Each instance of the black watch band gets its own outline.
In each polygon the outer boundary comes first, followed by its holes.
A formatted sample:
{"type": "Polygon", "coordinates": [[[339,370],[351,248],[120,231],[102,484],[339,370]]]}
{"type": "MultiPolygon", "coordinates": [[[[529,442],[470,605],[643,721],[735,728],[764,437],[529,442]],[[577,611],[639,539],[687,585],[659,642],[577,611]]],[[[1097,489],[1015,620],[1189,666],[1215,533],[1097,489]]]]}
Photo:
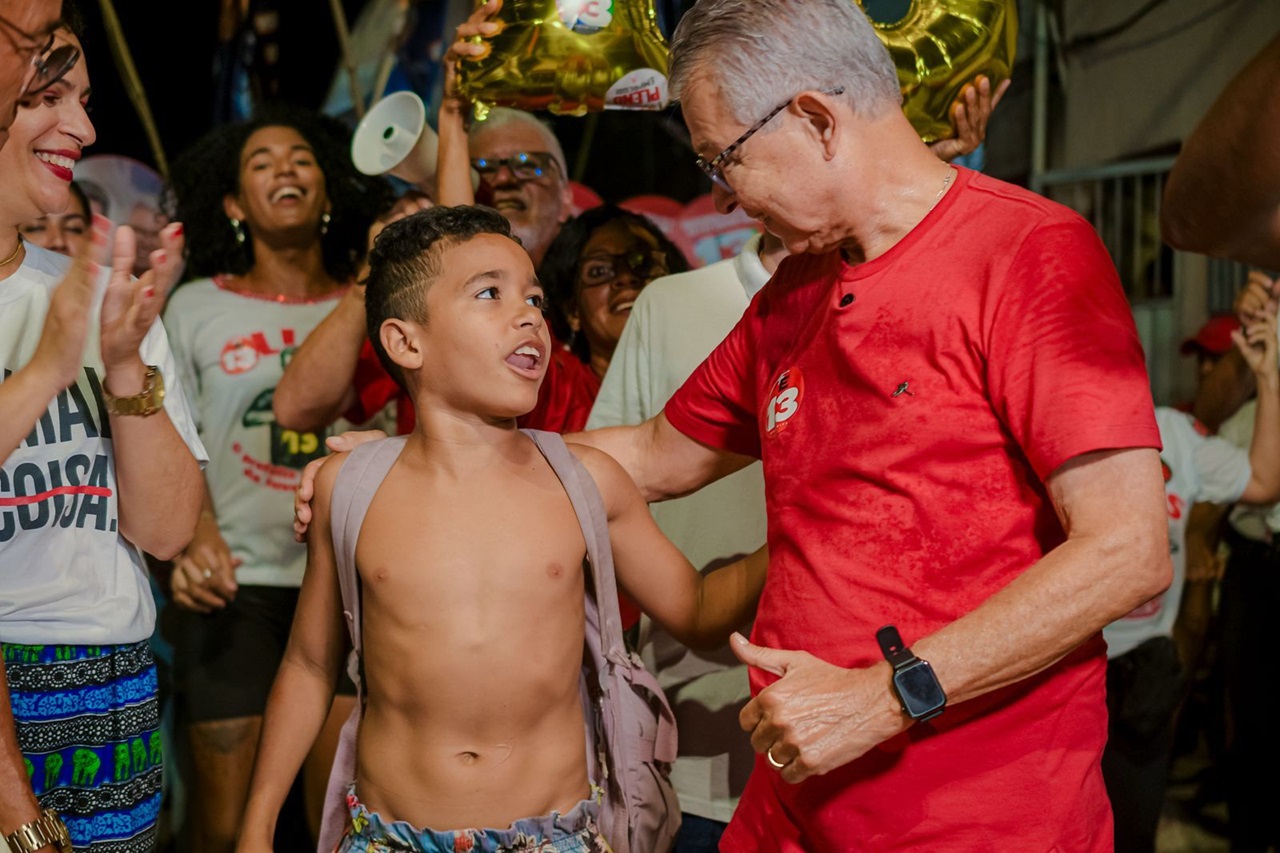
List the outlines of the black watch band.
{"type": "Polygon", "coordinates": [[[924,722],[941,714],[946,705],[946,696],[930,664],[916,656],[904,643],[896,626],[887,625],[877,631],[876,637],[884,656],[893,668],[892,687],[899,700],[904,713],[917,722],[924,722]]]}

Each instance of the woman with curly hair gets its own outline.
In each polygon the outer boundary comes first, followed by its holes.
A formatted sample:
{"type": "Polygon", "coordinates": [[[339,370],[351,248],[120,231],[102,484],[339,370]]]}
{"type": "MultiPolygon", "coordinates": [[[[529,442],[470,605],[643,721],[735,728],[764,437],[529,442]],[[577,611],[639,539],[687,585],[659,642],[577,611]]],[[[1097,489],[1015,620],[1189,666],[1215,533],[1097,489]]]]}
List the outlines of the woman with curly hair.
{"type": "Polygon", "coordinates": [[[546,292],[553,332],[595,375],[593,398],[605,373],[639,292],[654,278],[689,270],[687,260],[673,242],[647,217],[607,204],[588,210],[566,223],[550,246],[537,272],[546,292]]]}
{"type": "MultiPolygon", "coordinates": [[[[175,164],[169,195],[174,216],[186,224],[189,275],[199,276],[175,290],[164,315],[179,366],[188,379],[202,435],[210,454],[205,505],[193,541],[174,561],[171,584],[178,615],[174,668],[192,753],[192,850],[232,851],[242,814],[266,699],[285,647],[303,573],[307,549],[291,537],[291,495],[304,465],[325,453],[324,434],[280,429],[272,413],[272,394],[293,351],[340,299],[364,257],[369,226],[391,194],[382,180],[359,176],[349,164],[346,129],[329,118],[279,107],[246,123],[216,128],[175,164]]],[[[308,808],[318,817],[333,748],[319,745],[313,757],[316,785],[308,785],[308,808]]],[[[338,696],[333,719],[340,725],[351,708],[352,696],[338,696]]]]}

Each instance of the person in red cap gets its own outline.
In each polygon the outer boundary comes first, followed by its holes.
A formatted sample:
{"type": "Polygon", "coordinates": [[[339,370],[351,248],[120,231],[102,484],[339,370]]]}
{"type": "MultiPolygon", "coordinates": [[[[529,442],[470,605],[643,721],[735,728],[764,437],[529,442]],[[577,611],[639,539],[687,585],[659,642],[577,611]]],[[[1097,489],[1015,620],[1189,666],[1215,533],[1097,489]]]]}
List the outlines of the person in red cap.
{"type": "Polygon", "coordinates": [[[1197,358],[1198,379],[1203,379],[1233,347],[1231,333],[1241,327],[1238,319],[1232,314],[1218,314],[1210,317],[1193,336],[1187,338],[1180,344],[1180,353],[1185,356],[1195,354],[1197,358]]]}

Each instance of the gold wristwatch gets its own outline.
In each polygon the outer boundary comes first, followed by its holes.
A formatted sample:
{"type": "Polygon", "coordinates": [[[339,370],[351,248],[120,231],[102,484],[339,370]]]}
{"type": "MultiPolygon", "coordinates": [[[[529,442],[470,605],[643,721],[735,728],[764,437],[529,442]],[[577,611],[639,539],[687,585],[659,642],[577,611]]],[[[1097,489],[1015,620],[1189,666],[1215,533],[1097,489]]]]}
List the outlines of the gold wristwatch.
{"type": "Polygon", "coordinates": [[[14,832],[6,836],[5,839],[12,853],[31,853],[50,845],[62,853],[72,853],[72,842],[67,829],[57,813],[50,809],[45,809],[40,817],[20,827],[14,832]]]}
{"type": "Polygon", "coordinates": [[[104,382],[102,390],[107,410],[110,414],[122,416],[149,416],[161,410],[165,395],[164,378],[158,366],[148,364],[144,378],[143,390],[134,396],[118,397],[109,392],[104,382]]]}

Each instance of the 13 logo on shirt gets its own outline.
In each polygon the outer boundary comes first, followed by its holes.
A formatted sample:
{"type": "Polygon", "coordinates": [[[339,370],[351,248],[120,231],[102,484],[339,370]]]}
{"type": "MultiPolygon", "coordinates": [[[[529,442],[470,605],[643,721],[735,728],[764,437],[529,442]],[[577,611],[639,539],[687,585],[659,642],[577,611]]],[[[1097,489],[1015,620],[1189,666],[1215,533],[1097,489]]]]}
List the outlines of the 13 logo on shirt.
{"type": "Polygon", "coordinates": [[[773,395],[768,402],[764,414],[766,436],[776,436],[797,412],[803,399],[804,388],[803,375],[798,367],[793,367],[783,371],[773,385],[773,395]]]}

